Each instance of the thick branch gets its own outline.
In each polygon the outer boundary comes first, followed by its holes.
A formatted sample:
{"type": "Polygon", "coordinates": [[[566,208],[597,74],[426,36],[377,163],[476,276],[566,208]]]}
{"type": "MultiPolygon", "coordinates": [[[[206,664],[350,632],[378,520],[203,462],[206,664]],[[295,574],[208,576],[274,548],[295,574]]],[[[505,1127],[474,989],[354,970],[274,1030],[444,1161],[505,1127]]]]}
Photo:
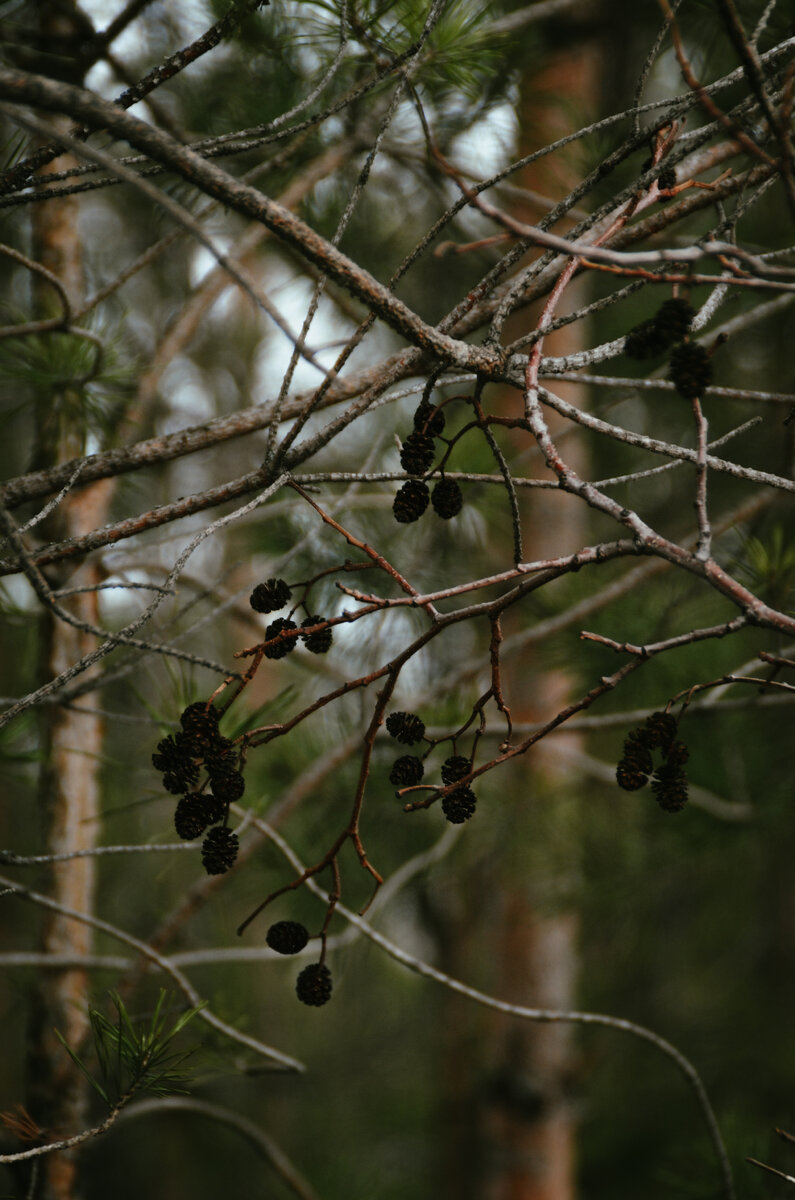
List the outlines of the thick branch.
{"type": "Polygon", "coordinates": [[[490,375],[501,367],[501,356],[492,349],[476,347],[445,335],[426,323],[376,279],[323,238],[291,212],[170,137],[89,92],[72,86],[11,69],[0,72],[0,97],[16,104],[27,104],[52,112],[66,112],[92,129],[105,128],[235,212],[263,224],[380,316],[386,323],[420,349],[466,369],[472,369],[490,375]]]}

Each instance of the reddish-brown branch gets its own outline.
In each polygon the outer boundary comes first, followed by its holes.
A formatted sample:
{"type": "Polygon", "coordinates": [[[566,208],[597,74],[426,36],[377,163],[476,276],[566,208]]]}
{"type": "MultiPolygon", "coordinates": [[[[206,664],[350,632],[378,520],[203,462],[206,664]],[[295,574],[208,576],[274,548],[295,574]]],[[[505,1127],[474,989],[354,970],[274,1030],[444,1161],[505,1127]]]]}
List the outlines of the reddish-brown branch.
{"type": "Polygon", "coordinates": [[[584,697],[564,707],[556,715],[517,744],[506,748],[502,753],[461,779],[445,787],[437,789],[432,797],[404,806],[406,812],[429,807],[438,800],[452,792],[455,788],[470,783],[475,779],[512,759],[525,753],[555,729],[561,726],[575,714],[586,710],[598,699],[614,689],[646,660],[642,657],[636,656],[611,676],[604,676],[584,697]]]}
{"type": "MultiPolygon", "coordinates": [[[[394,579],[405,593],[416,601],[419,595],[417,591],[382,555],[342,526],[332,517],[295,481],[291,480],[290,485],[296,491],[312,506],[324,522],[334,529],[352,546],[366,554],[372,563],[394,579]]],[[[419,606],[424,607],[432,618],[435,614],[432,606],[426,602],[419,606]]]]}
{"type": "Polygon", "coordinates": [[[717,106],[701,83],[697,79],[685,52],[677,22],[667,0],[659,0],[660,6],[669,21],[677,59],[685,81],[706,112],[724,128],[733,140],[737,141],[752,157],[757,158],[769,166],[776,166],[774,160],[768,155],[729,117],[717,106]]]}

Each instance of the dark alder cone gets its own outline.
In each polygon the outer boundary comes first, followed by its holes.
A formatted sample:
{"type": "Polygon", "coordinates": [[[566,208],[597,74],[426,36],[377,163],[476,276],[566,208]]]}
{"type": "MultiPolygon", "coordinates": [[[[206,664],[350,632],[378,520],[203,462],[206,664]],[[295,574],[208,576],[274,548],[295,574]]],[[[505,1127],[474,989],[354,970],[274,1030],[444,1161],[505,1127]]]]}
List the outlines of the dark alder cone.
{"type": "MultiPolygon", "coordinates": [[[[192,742],[191,736],[187,731],[180,729],[174,735],[174,741],[180,753],[185,757],[190,758],[192,742]]],[[[216,736],[220,736],[218,733],[216,736]]]]}
{"type": "Polygon", "coordinates": [[[308,1006],[317,1007],[325,1005],[330,998],[332,990],[332,982],[330,970],[323,964],[313,963],[304,968],[299,974],[296,981],[296,993],[300,1001],[308,1006]]]}
{"type": "Polygon", "coordinates": [[[634,791],[644,787],[653,768],[651,746],[655,743],[644,726],[630,732],[623,744],[622,757],[617,766],[616,773],[617,784],[624,790],[634,791]]]}
{"type": "Polygon", "coordinates": [[[184,730],[188,733],[196,731],[211,735],[218,732],[219,716],[217,710],[212,706],[200,701],[191,704],[180,714],[180,722],[184,730]]]}
{"type": "Polygon", "coordinates": [[[431,495],[431,503],[438,516],[444,519],[450,519],[456,516],[461,510],[463,503],[461,489],[456,481],[443,477],[435,486],[431,495]]]}
{"type": "Polygon", "coordinates": [[[205,748],[204,757],[205,764],[212,778],[216,774],[223,774],[237,769],[238,761],[238,756],[234,748],[234,743],[229,739],[219,735],[210,745],[205,748]]]}
{"type": "Polygon", "coordinates": [[[657,801],[663,810],[669,812],[677,812],[682,810],[687,803],[688,797],[686,775],[679,765],[666,763],[657,769],[651,781],[651,787],[657,801]]]}
{"type": "Polygon", "coordinates": [[[666,762],[670,765],[682,766],[689,760],[689,751],[686,745],[681,741],[674,741],[670,746],[665,756],[666,762]]]}
{"type": "Polygon", "coordinates": [[[228,747],[220,749],[215,753],[208,755],[205,764],[211,781],[219,780],[235,773],[242,769],[239,755],[234,747],[234,743],[230,743],[228,747]]]}
{"type": "Polygon", "coordinates": [[[423,721],[417,716],[408,712],[398,711],[389,715],[386,719],[386,729],[391,736],[403,744],[410,745],[422,740],[426,731],[423,721]]]}
{"type": "Polygon", "coordinates": [[[410,480],[403,484],[397,493],[393,502],[393,513],[398,523],[411,523],[419,519],[428,507],[429,499],[429,490],[423,482],[416,480],[410,480]]]}
{"type": "MultiPolygon", "coordinates": [[[[296,639],[286,639],[267,647],[264,652],[265,657],[272,659],[280,659],[295,649],[296,639]]],[[[277,618],[277,620],[268,625],[265,632],[265,640],[267,641],[275,637],[284,630],[293,630],[297,628],[294,622],[285,618],[277,618]]]]}
{"type": "Polygon", "coordinates": [[[304,925],[298,922],[288,920],[284,920],[271,925],[266,935],[266,942],[268,946],[279,954],[288,955],[293,955],[300,952],[307,945],[309,938],[308,931],[304,925]]]}
{"type": "Polygon", "coordinates": [[[257,585],[250,596],[250,604],[254,611],[265,613],[276,611],[284,607],[290,600],[291,590],[288,584],[281,578],[270,578],[264,583],[257,585]]]}
{"type": "Polygon", "coordinates": [[[629,763],[638,770],[646,775],[650,774],[653,768],[653,763],[649,741],[646,730],[642,727],[630,732],[624,742],[622,753],[623,760],[629,763]]]}
{"type": "Polygon", "coordinates": [[[414,475],[422,475],[429,469],[433,462],[435,455],[433,440],[429,435],[415,431],[407,437],[401,449],[400,458],[401,464],[408,473],[414,475]]]}
{"type": "Polygon", "coordinates": [[[632,791],[638,790],[644,786],[648,781],[648,774],[640,770],[635,764],[622,758],[617,765],[616,772],[617,783],[623,790],[632,791]]]}
{"type": "Polygon", "coordinates": [[[669,190],[675,188],[677,184],[677,177],[674,167],[664,167],[658,176],[658,185],[661,190],[669,190]]]}
{"type": "Polygon", "coordinates": [[[206,826],[210,826],[223,820],[227,812],[227,805],[210,791],[199,794],[192,795],[191,799],[204,815],[206,826]]]}
{"type": "MultiPolygon", "coordinates": [[[[330,649],[333,639],[332,628],[328,627],[310,633],[302,634],[302,639],[307,649],[314,654],[324,654],[330,649]]],[[[310,615],[301,623],[303,627],[309,627],[320,624],[327,618],[319,615],[310,615]]]]}
{"type": "Polygon", "coordinates": [[[184,740],[185,749],[191,758],[207,761],[219,753],[219,746],[227,741],[218,731],[207,726],[201,727],[197,726],[185,731],[181,736],[184,740]]]}
{"type": "Polygon", "coordinates": [[[204,796],[192,795],[185,795],[178,802],[174,816],[174,823],[177,834],[182,840],[192,840],[202,834],[206,829],[223,815],[222,811],[215,815],[212,805],[207,804],[204,796]]]}
{"type": "Polygon", "coordinates": [[[237,835],[224,826],[216,826],[209,831],[202,845],[202,859],[205,869],[209,875],[223,874],[233,866],[238,854],[239,843],[237,835]]]}
{"type": "Polygon", "coordinates": [[[168,735],[156,745],[156,751],[152,756],[152,762],[156,769],[162,772],[181,772],[191,768],[191,757],[185,746],[185,734],[168,735]]]}
{"type": "Polygon", "coordinates": [[[441,777],[446,786],[466,776],[471,770],[472,765],[469,759],[460,755],[455,755],[447,758],[443,763],[441,769],[441,777]]]}
{"type": "Polygon", "coordinates": [[[202,702],[198,702],[188,706],[180,716],[182,733],[177,735],[188,753],[195,758],[204,757],[207,750],[221,736],[218,728],[219,716],[216,710],[202,702]]]}
{"type": "Polygon", "coordinates": [[[213,794],[224,806],[234,803],[241,799],[245,791],[245,781],[243,775],[238,771],[211,774],[213,794]]]}
{"type": "Polygon", "coordinates": [[[624,346],[624,353],[629,357],[638,360],[643,360],[659,356],[667,349],[669,345],[661,335],[654,320],[649,319],[632,328],[626,336],[624,346]]]}
{"type": "Polygon", "coordinates": [[[691,400],[699,398],[712,380],[712,365],[707,351],[700,345],[690,342],[684,342],[675,347],[671,355],[669,370],[669,378],[673,382],[678,393],[685,398],[691,400]]]}
{"type": "Polygon", "coordinates": [[[647,745],[652,749],[659,747],[664,755],[666,755],[673,741],[677,728],[677,721],[671,714],[660,711],[656,711],[648,717],[642,731],[647,745]]]}
{"type": "Polygon", "coordinates": [[[422,761],[414,755],[403,755],[395,761],[390,772],[389,781],[396,787],[412,786],[420,782],[424,774],[424,767],[422,761]]]}
{"type": "Polygon", "coordinates": [[[688,333],[695,314],[694,310],[688,302],[681,298],[671,298],[663,303],[653,319],[656,328],[660,336],[664,339],[666,348],[681,341],[688,333]]]}
{"type": "Polygon", "coordinates": [[[171,794],[176,795],[180,795],[188,791],[192,785],[197,782],[199,773],[198,769],[195,765],[191,763],[190,768],[183,771],[178,771],[168,772],[163,775],[162,783],[165,790],[171,794]]]}
{"type": "Polygon", "coordinates": [[[445,417],[443,412],[436,406],[423,399],[414,414],[413,423],[415,431],[423,433],[433,437],[439,437],[443,432],[445,425],[445,417]]]}
{"type": "Polygon", "coordinates": [[[468,785],[463,785],[442,798],[442,810],[447,821],[454,824],[461,824],[471,818],[475,811],[477,801],[474,793],[468,785]]]}

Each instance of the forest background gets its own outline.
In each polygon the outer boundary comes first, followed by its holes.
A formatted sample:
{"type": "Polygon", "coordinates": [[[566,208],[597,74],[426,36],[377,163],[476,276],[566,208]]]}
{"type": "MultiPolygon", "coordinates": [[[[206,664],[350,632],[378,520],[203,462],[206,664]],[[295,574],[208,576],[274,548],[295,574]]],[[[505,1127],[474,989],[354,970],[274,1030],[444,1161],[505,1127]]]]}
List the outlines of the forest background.
{"type": "Polygon", "coordinates": [[[209,1195],[547,1200],[786,1195],[794,1149],[773,1130],[794,1130],[792,993],[795,981],[791,759],[794,544],[792,540],[793,45],[787,5],[749,0],[503,4],[363,0],[179,5],[49,0],[3,4],[0,97],[2,483],[0,1073],[2,1195],[54,1198],[209,1195]],[[225,738],[222,771],[203,748],[179,758],[180,713],[211,698],[225,738]],[[289,920],[312,935],[293,958],[266,944],[268,929],[289,920]],[[185,768],[177,787],[156,754],[185,768]]]}

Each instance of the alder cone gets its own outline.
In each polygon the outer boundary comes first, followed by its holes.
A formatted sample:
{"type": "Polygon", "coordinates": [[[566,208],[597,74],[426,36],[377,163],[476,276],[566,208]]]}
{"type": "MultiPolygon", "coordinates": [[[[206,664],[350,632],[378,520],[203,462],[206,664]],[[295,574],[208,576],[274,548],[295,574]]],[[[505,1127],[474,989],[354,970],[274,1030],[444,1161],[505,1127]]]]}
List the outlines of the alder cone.
{"type": "Polygon", "coordinates": [[[668,753],[677,730],[677,722],[672,714],[661,711],[656,711],[647,718],[644,727],[637,732],[642,735],[650,749],[659,747],[664,755],[668,753]]]}
{"type": "Polygon", "coordinates": [[[163,788],[172,795],[180,795],[188,791],[192,785],[197,782],[199,774],[198,767],[191,762],[184,769],[165,773],[162,780],[163,788]]]}
{"type": "Polygon", "coordinates": [[[271,578],[263,583],[256,586],[250,597],[250,604],[253,610],[262,613],[280,610],[289,602],[291,595],[291,590],[288,584],[281,578],[271,578]]]}
{"type": "Polygon", "coordinates": [[[655,713],[653,718],[662,718],[662,723],[642,726],[630,731],[623,744],[622,757],[616,767],[616,779],[619,786],[625,791],[635,791],[645,786],[653,769],[652,748],[659,744],[659,739],[667,728],[668,717],[662,713],[655,713]]]}
{"type": "Polygon", "coordinates": [[[235,750],[232,740],[219,735],[204,752],[204,763],[210,774],[211,778],[216,774],[228,773],[237,768],[238,756],[235,750]]]}
{"type": "Polygon", "coordinates": [[[413,423],[415,431],[426,434],[433,438],[441,435],[445,426],[445,415],[439,408],[425,399],[420,404],[414,414],[413,423]]]}
{"type": "Polygon", "coordinates": [[[654,324],[660,335],[665,339],[666,347],[682,341],[689,331],[695,314],[694,310],[690,304],[682,298],[674,297],[663,303],[654,318],[654,324]]]}
{"type": "Polygon", "coordinates": [[[624,352],[628,357],[638,360],[643,360],[659,356],[667,349],[669,344],[660,333],[653,319],[649,319],[632,328],[625,337],[624,352]]]}
{"type": "Polygon", "coordinates": [[[401,450],[400,457],[401,464],[408,473],[414,475],[422,475],[429,469],[433,462],[435,455],[433,440],[429,435],[415,431],[407,437],[401,450]]]}
{"type": "Polygon", "coordinates": [[[210,830],[202,845],[202,859],[205,869],[209,875],[223,874],[233,866],[238,854],[239,842],[237,835],[224,826],[218,826],[210,830]]]}
{"type": "Polygon", "coordinates": [[[674,741],[670,746],[666,755],[666,762],[671,765],[682,766],[689,760],[689,751],[686,745],[681,741],[674,741]]]}
{"type": "Polygon", "coordinates": [[[266,937],[266,944],[277,953],[285,955],[293,955],[300,952],[308,944],[309,934],[305,926],[297,921],[284,920],[275,923],[268,930],[266,937]]]}
{"type": "Polygon", "coordinates": [[[243,774],[235,770],[211,774],[212,788],[214,796],[226,806],[236,802],[241,799],[245,791],[245,780],[243,774]]]}
{"type": "MultiPolygon", "coordinates": [[[[296,639],[285,639],[265,648],[265,657],[276,660],[284,657],[294,650],[296,643],[296,639]]],[[[293,621],[285,618],[277,618],[277,620],[268,625],[265,632],[265,640],[269,641],[283,631],[294,630],[298,627],[293,621]]]]}
{"type": "Polygon", "coordinates": [[[675,347],[671,356],[669,371],[669,378],[673,382],[678,393],[685,398],[691,400],[699,399],[712,380],[712,365],[707,351],[697,343],[684,342],[675,347]]]}
{"type": "Polygon", "coordinates": [[[685,773],[679,765],[674,763],[665,763],[657,769],[652,779],[651,787],[657,801],[664,811],[672,813],[681,811],[685,806],[688,800],[687,779],[685,773]]]}
{"type": "Polygon", "coordinates": [[[213,825],[221,821],[226,815],[228,806],[223,800],[211,792],[205,792],[201,794],[194,794],[190,797],[194,804],[198,805],[205,818],[207,826],[213,825]]]}
{"type": "Polygon", "coordinates": [[[441,769],[441,777],[446,786],[464,777],[471,771],[472,767],[470,760],[463,756],[459,755],[454,755],[447,758],[443,763],[441,769]]]}
{"type": "MultiPolygon", "coordinates": [[[[331,647],[333,640],[332,628],[328,627],[309,633],[302,633],[301,637],[307,649],[314,654],[325,654],[331,647]]],[[[301,623],[302,627],[311,627],[322,623],[326,618],[319,615],[310,615],[301,623]]]]}
{"type": "Polygon", "coordinates": [[[426,484],[417,480],[408,480],[398,491],[393,502],[393,513],[398,523],[411,523],[419,519],[428,507],[430,497],[428,488],[426,484]]]}
{"type": "Polygon", "coordinates": [[[463,785],[442,798],[442,810],[447,821],[454,824],[461,824],[470,819],[475,812],[477,800],[474,791],[467,785],[463,785]]]}
{"type": "Polygon", "coordinates": [[[299,974],[296,981],[296,993],[299,999],[303,1004],[313,1007],[319,1007],[325,1005],[330,998],[332,990],[332,982],[330,970],[324,964],[314,963],[304,968],[299,974]]]}
{"type": "Polygon", "coordinates": [[[205,702],[200,701],[188,705],[180,716],[180,722],[184,730],[188,733],[197,733],[202,736],[212,736],[218,732],[219,716],[217,711],[212,705],[208,706],[205,702]]]}
{"type": "Polygon", "coordinates": [[[446,478],[441,478],[434,488],[431,497],[431,503],[437,515],[443,519],[452,519],[460,512],[463,504],[463,499],[460,487],[457,481],[446,478]]]}
{"type": "Polygon", "coordinates": [[[397,711],[390,714],[386,719],[386,728],[391,737],[403,744],[410,745],[420,741],[424,737],[425,731],[424,721],[414,714],[402,711],[397,711]]]}
{"type": "Polygon", "coordinates": [[[420,782],[424,774],[424,767],[420,758],[413,755],[403,755],[395,761],[390,771],[389,780],[395,787],[401,787],[412,786],[420,782]]]}
{"type": "Polygon", "coordinates": [[[653,766],[652,756],[650,747],[651,743],[647,735],[647,731],[642,727],[630,732],[623,745],[623,761],[631,765],[634,769],[647,776],[651,773],[653,766]]]}
{"type": "Polygon", "coordinates": [[[177,835],[183,840],[193,840],[205,831],[212,822],[208,817],[208,813],[202,802],[203,798],[191,795],[185,795],[178,802],[174,816],[174,824],[177,835]]]}
{"type": "Polygon", "coordinates": [[[656,357],[684,339],[689,331],[695,312],[688,302],[678,297],[673,297],[663,303],[654,317],[639,324],[626,335],[624,349],[627,356],[639,360],[656,357]]]}
{"type": "Polygon", "coordinates": [[[632,763],[623,758],[617,765],[616,772],[616,779],[618,784],[623,790],[630,791],[638,790],[645,786],[648,781],[648,773],[645,773],[632,763]]]}
{"type": "Polygon", "coordinates": [[[187,774],[196,769],[185,745],[186,738],[184,732],[176,735],[169,735],[158,743],[155,751],[152,755],[152,763],[157,770],[163,773],[187,774]]]}
{"type": "Polygon", "coordinates": [[[207,761],[219,754],[221,748],[228,740],[221,735],[216,725],[214,726],[210,723],[191,723],[182,733],[176,736],[182,739],[186,752],[192,759],[203,759],[207,761]]]}

